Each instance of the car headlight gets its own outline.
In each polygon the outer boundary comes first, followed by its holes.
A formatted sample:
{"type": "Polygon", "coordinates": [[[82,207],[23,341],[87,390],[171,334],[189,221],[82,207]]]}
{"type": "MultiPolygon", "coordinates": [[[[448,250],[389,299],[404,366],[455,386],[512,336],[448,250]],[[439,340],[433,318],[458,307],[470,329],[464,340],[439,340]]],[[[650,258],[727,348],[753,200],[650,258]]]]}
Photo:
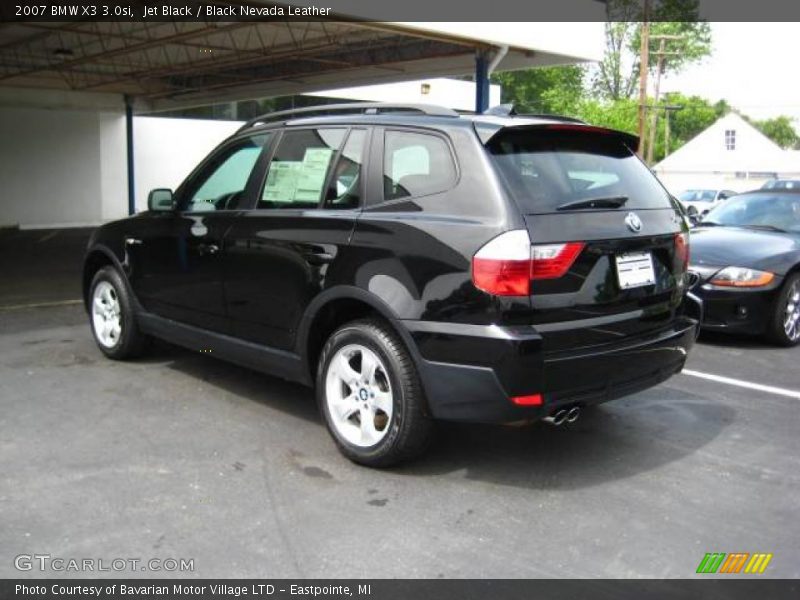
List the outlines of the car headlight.
{"type": "Polygon", "coordinates": [[[723,269],[718,272],[711,278],[710,283],[717,286],[732,287],[759,287],[767,285],[772,282],[775,276],[773,273],[748,268],[731,266],[723,269]]]}

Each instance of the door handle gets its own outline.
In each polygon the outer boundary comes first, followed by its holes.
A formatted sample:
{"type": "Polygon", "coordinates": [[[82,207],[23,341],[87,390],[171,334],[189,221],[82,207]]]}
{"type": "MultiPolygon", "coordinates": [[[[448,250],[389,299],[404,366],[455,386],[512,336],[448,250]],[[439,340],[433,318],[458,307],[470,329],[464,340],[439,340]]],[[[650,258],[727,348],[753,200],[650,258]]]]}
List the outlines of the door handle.
{"type": "Polygon", "coordinates": [[[143,243],[141,239],[136,238],[132,238],[128,237],[130,238],[125,238],[125,245],[129,246],[134,245],[140,245],[143,243]]]}
{"type": "Polygon", "coordinates": [[[219,250],[219,246],[215,244],[200,244],[197,246],[198,252],[201,256],[206,255],[213,255],[217,254],[219,250]]]}

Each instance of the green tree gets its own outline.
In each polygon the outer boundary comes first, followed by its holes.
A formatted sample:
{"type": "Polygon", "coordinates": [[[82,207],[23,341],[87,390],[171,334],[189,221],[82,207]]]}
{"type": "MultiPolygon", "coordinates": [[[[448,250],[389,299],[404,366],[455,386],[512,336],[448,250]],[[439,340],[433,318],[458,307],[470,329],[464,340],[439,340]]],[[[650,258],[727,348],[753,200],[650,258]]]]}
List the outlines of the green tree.
{"type": "Polygon", "coordinates": [[[673,152],[698,135],[731,110],[730,106],[724,100],[714,103],[697,96],[688,96],[678,93],[670,93],[665,95],[659,104],[677,108],[669,112],[669,147],[666,149],[666,121],[662,112],[657,126],[654,149],[654,162],[660,161],[669,153],[673,152]]]}
{"type": "Polygon", "coordinates": [[[492,82],[502,85],[502,103],[513,103],[518,113],[568,114],[573,111],[584,95],[584,67],[569,64],[568,66],[548,67],[498,73],[492,75],[492,82]]]}
{"type": "Polygon", "coordinates": [[[591,124],[636,134],[638,127],[638,104],[635,100],[627,98],[609,101],[593,99],[586,99],[578,106],[576,111],[571,115],[581,119],[591,124]]]}
{"type": "Polygon", "coordinates": [[[641,27],[642,13],[639,4],[636,0],[609,0],[606,5],[607,17],[605,28],[606,47],[603,60],[598,64],[594,80],[594,88],[601,96],[614,101],[632,96],[635,89],[639,70],[638,54],[631,50],[634,39],[641,27]]]}
{"type": "Polygon", "coordinates": [[[781,147],[785,149],[800,148],[800,138],[793,126],[791,118],[787,116],[779,116],[774,118],[751,122],[755,127],[781,147]]]}
{"type": "MultiPolygon", "coordinates": [[[[637,87],[640,64],[641,22],[644,17],[640,0],[609,0],[607,4],[606,47],[604,58],[597,67],[594,79],[594,90],[603,97],[613,100],[632,96],[637,87]]],[[[668,51],[676,53],[665,56],[662,67],[662,74],[678,72],[687,65],[696,62],[711,54],[711,35],[709,23],[699,20],[699,0],[652,0],[649,17],[651,36],[666,35],[681,36],[668,42],[668,51]]],[[[650,60],[650,72],[655,73],[656,61],[650,60]]]]}
{"type": "MultiPolygon", "coordinates": [[[[706,129],[718,119],[729,111],[730,107],[724,100],[716,103],[712,103],[698,96],[685,96],[676,92],[665,95],[664,104],[681,108],[670,112],[669,152],[673,152],[706,129]]],[[[584,99],[570,115],[582,119],[589,123],[636,134],[638,126],[638,103],[636,99],[625,98],[616,101],[608,100],[584,99]]],[[[666,156],[666,121],[662,117],[658,123],[654,149],[654,159],[656,163],[666,156]]],[[[652,98],[647,101],[652,103],[652,98]]]]}

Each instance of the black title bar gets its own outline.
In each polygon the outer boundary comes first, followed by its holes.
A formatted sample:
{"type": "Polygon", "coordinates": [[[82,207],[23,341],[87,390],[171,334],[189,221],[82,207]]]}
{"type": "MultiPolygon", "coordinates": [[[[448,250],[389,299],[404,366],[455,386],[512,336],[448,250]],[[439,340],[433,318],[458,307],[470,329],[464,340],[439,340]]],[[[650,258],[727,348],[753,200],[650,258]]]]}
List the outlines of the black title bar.
{"type": "Polygon", "coordinates": [[[0,597],[4,600],[83,600],[87,599],[104,600],[120,599],[133,600],[177,599],[196,600],[354,600],[402,600],[434,598],[438,600],[561,600],[609,600],[646,599],[674,600],[687,598],[709,600],[749,600],[753,598],[767,598],[771,600],[796,599],[800,590],[800,582],[793,580],[732,578],[723,579],[661,580],[490,580],[286,580],[282,579],[162,580],[132,579],[0,580],[0,597]]]}
{"type": "MultiPolygon", "coordinates": [[[[208,22],[298,20],[308,21],[330,19],[377,21],[448,22],[468,21],[473,22],[517,22],[638,21],[644,18],[643,8],[645,0],[637,0],[633,3],[616,0],[402,0],[362,0],[204,1],[80,0],[70,1],[4,0],[0,5],[0,21],[64,22],[77,21],[199,21],[208,22]]],[[[648,0],[648,20],[760,21],[800,21],[800,3],[795,0],[761,0],[754,2],[747,0],[648,0]]]]}

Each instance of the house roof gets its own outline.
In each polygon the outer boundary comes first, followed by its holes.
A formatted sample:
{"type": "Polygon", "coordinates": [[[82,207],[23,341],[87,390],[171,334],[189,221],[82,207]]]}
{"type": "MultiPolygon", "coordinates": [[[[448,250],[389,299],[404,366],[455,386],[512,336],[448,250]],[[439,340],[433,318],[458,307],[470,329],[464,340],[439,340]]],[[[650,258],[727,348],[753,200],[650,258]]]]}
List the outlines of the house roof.
{"type": "Polygon", "coordinates": [[[660,174],[678,172],[733,173],[737,172],[788,173],[800,173],[800,152],[788,151],[784,150],[737,113],[731,112],[718,120],[706,129],[656,165],[653,169],[660,174]],[[727,143],[731,135],[725,132],[733,132],[733,148],[729,147],[727,143]]]}

